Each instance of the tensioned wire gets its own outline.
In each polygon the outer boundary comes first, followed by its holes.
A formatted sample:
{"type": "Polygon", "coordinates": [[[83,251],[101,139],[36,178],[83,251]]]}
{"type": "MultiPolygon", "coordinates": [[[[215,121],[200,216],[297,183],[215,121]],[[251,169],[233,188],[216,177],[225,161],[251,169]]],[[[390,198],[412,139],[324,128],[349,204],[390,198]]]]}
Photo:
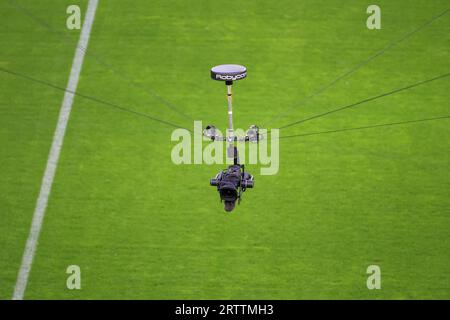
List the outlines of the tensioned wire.
{"type": "MultiPolygon", "coordinates": [[[[175,123],[160,119],[148,114],[136,111],[118,104],[111,102],[89,95],[78,92],[69,91],[62,87],[54,84],[47,81],[35,78],[15,71],[0,67],[0,72],[2,72],[19,78],[65,92],[69,92],[80,97],[117,110],[148,119],[173,128],[182,128],[192,132],[192,130],[181,126],[175,123]]],[[[348,131],[362,130],[367,129],[381,127],[401,125],[449,119],[449,115],[437,117],[402,121],[397,122],[371,125],[362,127],[344,128],[319,132],[303,133],[287,136],[281,136],[279,139],[299,137],[348,131]]],[[[321,115],[309,118],[309,120],[315,119],[327,115],[331,113],[341,111],[353,107],[403,91],[409,90],[415,87],[436,81],[450,76],[450,72],[442,75],[428,79],[400,88],[369,98],[362,100],[358,102],[329,111],[321,115]]],[[[304,119],[303,122],[308,121],[308,119],[304,119]]]]}
{"type": "MultiPolygon", "coordinates": [[[[373,55],[362,61],[357,64],[349,70],[301,101],[303,103],[324,92],[346,77],[354,73],[360,68],[376,58],[382,55],[400,43],[404,41],[430,24],[441,17],[450,12],[450,7],[444,11],[428,20],[417,28],[404,35],[373,55]]],[[[174,105],[155,93],[152,89],[144,87],[102,60],[99,56],[89,53],[95,60],[99,64],[123,80],[127,80],[132,86],[142,89],[151,96],[159,101],[167,107],[189,120],[193,119],[177,109],[174,105]]],[[[405,90],[409,89],[416,86],[448,76],[448,74],[431,79],[425,80],[415,84],[360,101],[356,103],[336,109],[308,118],[296,121],[280,127],[281,129],[296,125],[300,123],[308,121],[364,103],[405,90]]],[[[81,97],[95,101],[99,103],[113,107],[136,115],[145,117],[158,122],[167,124],[173,127],[182,127],[172,123],[152,116],[144,113],[138,112],[91,96],[75,93],[81,97]]],[[[7,0],[10,4],[21,11],[39,24],[68,42],[69,40],[67,35],[54,29],[44,21],[35,16],[32,12],[19,4],[13,0],[7,0]]],[[[46,81],[44,81],[21,74],[21,76],[42,84],[46,81]]],[[[299,104],[295,104],[285,113],[281,116],[287,115],[295,107],[299,104]]],[[[45,82],[49,85],[60,90],[65,90],[64,88],[45,82]]],[[[86,49],[80,46],[76,47],[87,54],[86,49]]],[[[15,73],[9,69],[9,73],[15,73]]],[[[8,72],[5,68],[3,72],[8,72]]],[[[17,72],[15,75],[19,75],[17,72]]]]}
{"type": "MultiPolygon", "coordinates": [[[[281,128],[280,129],[306,122],[316,119],[324,117],[330,114],[339,112],[348,109],[356,107],[369,102],[412,89],[419,86],[428,84],[434,81],[445,79],[450,76],[450,72],[411,84],[374,96],[343,106],[303,119],[294,122],[281,128]]],[[[450,117],[446,115],[438,117],[410,120],[389,123],[370,125],[360,127],[346,128],[334,129],[318,132],[302,133],[278,137],[281,139],[288,138],[301,137],[324,134],[348,131],[363,130],[373,128],[392,126],[399,125],[411,124],[430,121],[443,120],[447,119],[450,117]]],[[[269,131],[267,135],[271,132],[269,131]]]]}
{"type": "Polygon", "coordinates": [[[332,130],[316,132],[310,132],[278,137],[280,139],[287,139],[291,138],[311,136],[316,135],[320,135],[334,133],[363,130],[375,128],[386,127],[401,125],[413,124],[423,122],[450,119],[450,115],[446,115],[444,116],[429,118],[409,120],[396,122],[378,124],[365,126],[346,128],[332,130]]]}
{"type": "Polygon", "coordinates": [[[425,22],[418,27],[411,31],[405,34],[401,37],[391,42],[385,47],[379,51],[365,59],[359,62],[348,70],[334,79],[330,82],[324,85],[315,91],[311,94],[300,100],[294,103],[284,112],[276,115],[260,126],[262,127],[267,127],[268,124],[276,120],[286,116],[292,113],[294,109],[305,104],[309,101],[325,92],[327,90],[331,88],[335,85],[341,80],[351,75],[365,65],[384,54],[426,27],[432,23],[445,15],[450,12],[450,8],[447,9],[435,16],[425,22]]]}
{"type": "MultiPolygon", "coordinates": [[[[92,50],[87,51],[84,47],[77,44],[76,48],[81,51],[90,56],[101,66],[105,69],[108,70],[121,80],[130,85],[141,90],[147,94],[154,99],[155,99],[165,106],[185,119],[193,122],[194,119],[178,109],[175,105],[162,97],[156,93],[153,89],[146,85],[144,86],[136,81],[133,77],[128,76],[127,74],[122,71],[120,71],[115,67],[110,64],[106,63],[102,57],[91,52],[92,50]]],[[[37,23],[48,30],[56,35],[61,39],[67,42],[73,43],[70,37],[64,33],[51,27],[47,22],[41,19],[35,15],[28,9],[22,6],[13,0],[8,0],[8,3],[29,17],[37,23]]]]}
{"type": "Polygon", "coordinates": [[[182,128],[191,131],[190,129],[183,127],[179,125],[153,116],[145,113],[139,112],[112,102],[106,101],[102,99],[94,97],[94,96],[81,93],[78,91],[74,91],[68,90],[62,87],[44,80],[38,79],[15,71],[0,67],[0,71],[26,80],[59,90],[64,92],[68,92],[72,94],[80,97],[97,103],[106,106],[141,117],[143,117],[168,126],[176,128],[182,128]]]}
{"type": "MultiPolygon", "coordinates": [[[[304,103],[314,97],[319,95],[336,84],[344,78],[352,74],[365,65],[376,58],[382,55],[424,28],[436,20],[450,12],[450,7],[439,14],[433,17],[415,29],[407,33],[398,39],[394,40],[384,48],[366,59],[358,63],[349,70],[304,99],[299,102],[304,103]]],[[[99,56],[89,53],[95,60],[99,64],[123,80],[127,80],[132,86],[137,87],[143,90],[151,96],[159,101],[167,107],[189,120],[195,120],[182,112],[178,108],[171,103],[160,96],[149,87],[144,87],[133,79],[129,78],[126,74],[118,71],[113,67],[102,60],[99,56]]],[[[20,10],[39,24],[57,35],[61,38],[67,41],[69,40],[67,35],[52,28],[49,24],[35,16],[30,10],[20,5],[15,0],[7,0],[10,4],[20,10]]],[[[278,114],[280,118],[290,113],[294,107],[298,106],[299,101],[289,108],[287,112],[282,115],[278,114]]],[[[86,49],[80,46],[76,47],[86,53],[86,49]]],[[[281,128],[290,126],[291,124],[281,127],[281,128]]]]}
{"type": "Polygon", "coordinates": [[[385,97],[396,94],[403,91],[409,90],[422,85],[428,84],[434,81],[440,80],[446,78],[450,76],[450,72],[443,74],[424,80],[399,88],[374,96],[361,100],[357,102],[346,105],[318,114],[302,119],[293,122],[283,126],[279,128],[280,130],[306,122],[316,119],[324,117],[330,114],[342,111],[348,109],[353,108],[366,103],[385,97]]]}

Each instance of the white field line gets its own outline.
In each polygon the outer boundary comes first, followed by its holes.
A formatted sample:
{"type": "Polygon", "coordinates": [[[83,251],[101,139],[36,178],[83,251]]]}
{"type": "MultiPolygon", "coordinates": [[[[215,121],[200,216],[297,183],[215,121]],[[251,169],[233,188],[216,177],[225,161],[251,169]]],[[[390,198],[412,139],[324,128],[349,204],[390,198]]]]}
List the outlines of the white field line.
{"type": "Polygon", "coordinates": [[[98,3],[98,0],[89,0],[88,6],[85,17],[78,44],[72,65],[70,75],[63,100],[56,129],[54,135],[45,171],[35,209],[33,217],[32,223],[24,252],[13,295],[13,300],[22,300],[27,286],[29,275],[36,250],[41,229],[52,185],[54,178],[67,125],[71,112],[74,94],[69,92],[76,92],[79,78],[85,54],[85,50],[81,50],[78,48],[87,48],[88,43],[98,3]]]}

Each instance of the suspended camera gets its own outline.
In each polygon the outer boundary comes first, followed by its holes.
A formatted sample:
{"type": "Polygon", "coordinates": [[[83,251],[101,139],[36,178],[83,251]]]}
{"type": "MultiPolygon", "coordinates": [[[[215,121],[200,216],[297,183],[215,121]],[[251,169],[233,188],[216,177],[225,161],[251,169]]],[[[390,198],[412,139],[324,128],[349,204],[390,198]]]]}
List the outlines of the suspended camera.
{"type": "Polygon", "coordinates": [[[234,135],[233,127],[232,106],[232,87],[233,81],[244,79],[247,75],[247,71],[244,66],[236,65],[219,65],[211,69],[211,78],[220,81],[225,81],[227,88],[228,110],[228,125],[226,137],[217,135],[216,127],[213,125],[207,125],[202,133],[213,141],[226,141],[228,144],[228,156],[233,159],[233,164],[220,172],[214,178],[210,180],[210,185],[217,187],[220,196],[220,200],[224,202],[225,211],[230,212],[234,209],[236,202],[240,203],[243,192],[248,188],[254,188],[254,179],[252,175],[245,171],[245,167],[239,163],[238,151],[235,142],[258,142],[263,138],[259,132],[259,128],[255,125],[250,126],[244,137],[238,137],[234,135]]]}

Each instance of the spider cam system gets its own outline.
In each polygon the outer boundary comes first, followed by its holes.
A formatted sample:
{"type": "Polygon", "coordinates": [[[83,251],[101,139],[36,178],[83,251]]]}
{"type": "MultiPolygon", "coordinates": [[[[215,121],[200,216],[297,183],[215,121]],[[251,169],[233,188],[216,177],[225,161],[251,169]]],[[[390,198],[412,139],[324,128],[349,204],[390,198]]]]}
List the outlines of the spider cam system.
{"type": "Polygon", "coordinates": [[[210,185],[216,187],[220,195],[220,200],[224,202],[225,211],[230,212],[234,209],[236,202],[240,203],[243,192],[248,188],[253,188],[254,184],[254,180],[252,175],[245,171],[244,165],[239,163],[238,149],[235,142],[253,142],[258,143],[261,138],[259,132],[259,128],[255,125],[250,126],[245,136],[241,137],[235,136],[233,128],[232,97],[232,89],[233,81],[237,81],[246,78],[247,74],[247,70],[244,66],[231,64],[214,66],[211,70],[211,79],[225,82],[227,89],[228,111],[228,125],[226,137],[220,136],[216,134],[216,127],[212,125],[208,125],[204,130],[204,135],[214,141],[223,141],[228,144],[227,151],[227,156],[233,160],[233,164],[217,174],[214,178],[210,180],[210,185]]]}

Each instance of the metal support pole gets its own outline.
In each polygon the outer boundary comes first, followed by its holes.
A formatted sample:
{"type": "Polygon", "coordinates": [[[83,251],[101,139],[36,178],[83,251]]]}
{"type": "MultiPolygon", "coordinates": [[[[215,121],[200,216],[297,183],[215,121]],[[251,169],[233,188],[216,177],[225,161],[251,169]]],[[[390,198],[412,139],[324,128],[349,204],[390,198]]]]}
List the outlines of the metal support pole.
{"type": "Polygon", "coordinates": [[[227,137],[228,145],[229,143],[228,150],[228,157],[233,158],[235,158],[234,151],[234,134],[233,125],[232,104],[232,81],[226,81],[227,89],[228,111],[228,122],[227,137]]]}
{"type": "Polygon", "coordinates": [[[231,85],[227,85],[227,89],[228,109],[228,133],[227,138],[228,136],[228,141],[233,142],[233,126],[232,107],[232,85],[230,84],[231,85]]]}

